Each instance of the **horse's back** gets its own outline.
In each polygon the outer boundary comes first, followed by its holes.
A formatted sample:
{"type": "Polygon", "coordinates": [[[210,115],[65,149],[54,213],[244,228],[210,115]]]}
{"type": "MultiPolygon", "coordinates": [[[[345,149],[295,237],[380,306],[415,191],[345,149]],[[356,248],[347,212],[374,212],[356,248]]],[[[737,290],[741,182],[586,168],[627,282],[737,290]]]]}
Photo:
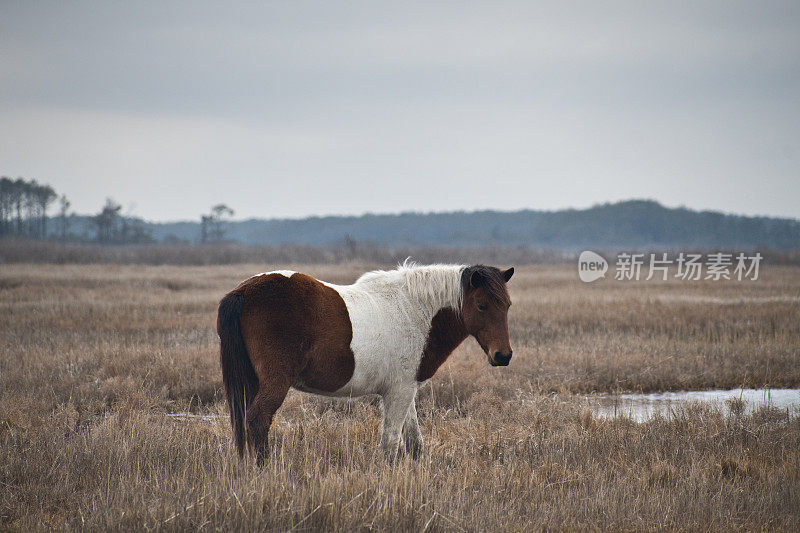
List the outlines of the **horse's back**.
{"type": "Polygon", "coordinates": [[[352,340],[352,326],[345,302],[336,290],[305,274],[280,271],[258,275],[247,280],[234,290],[243,295],[244,303],[240,319],[242,333],[251,362],[261,382],[278,377],[301,383],[310,389],[331,393],[344,386],[351,378],[355,364],[350,345],[352,340]]]}

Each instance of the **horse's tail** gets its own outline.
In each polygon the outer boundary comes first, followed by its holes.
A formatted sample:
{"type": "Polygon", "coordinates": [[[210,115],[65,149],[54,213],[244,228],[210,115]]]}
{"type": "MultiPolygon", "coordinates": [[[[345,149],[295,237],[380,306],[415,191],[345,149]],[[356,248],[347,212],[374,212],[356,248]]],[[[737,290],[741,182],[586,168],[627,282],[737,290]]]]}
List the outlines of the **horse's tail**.
{"type": "Polygon", "coordinates": [[[220,339],[220,363],[229,407],[234,439],[239,456],[243,458],[246,439],[246,408],[258,390],[258,379],[247,352],[240,326],[240,318],[244,303],[244,295],[235,290],[228,294],[220,301],[217,320],[217,328],[220,339]]]}

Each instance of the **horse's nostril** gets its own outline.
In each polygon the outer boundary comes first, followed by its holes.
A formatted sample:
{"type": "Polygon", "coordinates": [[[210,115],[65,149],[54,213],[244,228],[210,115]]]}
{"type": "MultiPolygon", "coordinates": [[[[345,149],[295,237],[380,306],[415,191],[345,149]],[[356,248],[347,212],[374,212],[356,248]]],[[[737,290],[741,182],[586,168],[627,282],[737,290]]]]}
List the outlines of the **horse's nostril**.
{"type": "Polygon", "coordinates": [[[505,366],[508,365],[510,360],[512,356],[512,352],[505,354],[497,350],[494,355],[494,360],[497,365],[505,366]]]}

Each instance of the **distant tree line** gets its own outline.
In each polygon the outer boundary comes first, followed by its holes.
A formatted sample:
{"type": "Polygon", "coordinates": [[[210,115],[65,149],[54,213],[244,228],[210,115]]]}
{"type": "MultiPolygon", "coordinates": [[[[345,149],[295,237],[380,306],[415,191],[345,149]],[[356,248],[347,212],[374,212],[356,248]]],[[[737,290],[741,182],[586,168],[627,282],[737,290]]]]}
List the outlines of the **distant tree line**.
{"type": "Polygon", "coordinates": [[[35,179],[27,180],[23,178],[13,179],[5,176],[0,178],[0,238],[12,239],[39,240],[57,239],[63,241],[93,241],[103,244],[121,244],[154,242],[151,232],[140,219],[120,215],[121,206],[109,198],[98,214],[88,217],[94,233],[87,236],[79,237],[70,233],[70,221],[75,217],[68,212],[72,204],[65,195],[58,195],[51,185],[38,183],[35,179]],[[57,199],[59,210],[55,218],[57,224],[55,228],[48,226],[50,208],[57,199]]]}
{"type": "Polygon", "coordinates": [[[35,180],[27,180],[20,178],[14,180],[7,177],[0,177],[0,237],[8,237],[30,239],[45,239],[47,235],[48,208],[58,197],[52,186],[40,184],[35,180]]]}
{"type": "MultiPolygon", "coordinates": [[[[81,216],[70,212],[71,203],[65,195],[59,195],[50,185],[22,178],[13,179],[3,176],[0,180],[0,239],[29,240],[59,240],[63,242],[95,242],[101,244],[140,244],[157,242],[153,236],[152,225],[139,218],[122,214],[122,206],[111,198],[107,198],[99,212],[93,215],[81,216]],[[53,216],[49,213],[57,200],[58,212],[53,216]]],[[[229,220],[235,211],[225,204],[217,204],[212,207],[210,213],[201,215],[196,237],[190,238],[173,236],[173,242],[219,243],[224,241],[229,220]]]]}
{"type": "Polygon", "coordinates": [[[110,197],[96,214],[87,216],[69,212],[71,202],[48,185],[33,180],[0,178],[0,239],[55,240],[113,245],[133,243],[204,244],[236,243],[264,246],[300,245],[341,249],[350,257],[362,256],[365,248],[430,247],[519,247],[543,250],[667,250],[683,249],[702,250],[721,249],[754,250],[800,250],[800,220],[787,218],[751,217],[707,211],[695,211],[683,207],[669,208],[650,200],[633,200],[596,205],[590,208],[553,211],[520,210],[512,212],[487,211],[434,213],[368,214],[360,216],[331,216],[296,219],[253,219],[233,221],[234,210],[225,204],[216,204],[194,221],[149,222],[122,212],[122,207],[110,197]]]}

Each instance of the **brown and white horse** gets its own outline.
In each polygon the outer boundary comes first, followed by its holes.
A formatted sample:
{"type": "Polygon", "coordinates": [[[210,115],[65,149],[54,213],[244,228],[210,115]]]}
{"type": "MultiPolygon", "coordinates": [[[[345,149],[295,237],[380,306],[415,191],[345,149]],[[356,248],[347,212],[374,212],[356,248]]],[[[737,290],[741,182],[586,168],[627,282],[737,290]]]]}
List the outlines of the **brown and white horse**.
{"type": "Polygon", "coordinates": [[[506,286],[514,271],[485,266],[442,265],[418,266],[406,262],[395,270],[367,272],[351,285],[337,285],[316,280],[305,274],[288,271],[267,272],[248,278],[221,300],[216,325],[221,342],[221,365],[236,446],[242,457],[246,441],[261,463],[267,454],[267,434],[273,418],[290,388],[328,396],[381,395],[383,405],[383,429],[380,447],[393,459],[402,439],[408,452],[416,458],[423,449],[414,401],[419,387],[430,379],[451,353],[470,334],[484,350],[492,366],[507,366],[512,356],[507,323],[510,299],[506,286]]]}

